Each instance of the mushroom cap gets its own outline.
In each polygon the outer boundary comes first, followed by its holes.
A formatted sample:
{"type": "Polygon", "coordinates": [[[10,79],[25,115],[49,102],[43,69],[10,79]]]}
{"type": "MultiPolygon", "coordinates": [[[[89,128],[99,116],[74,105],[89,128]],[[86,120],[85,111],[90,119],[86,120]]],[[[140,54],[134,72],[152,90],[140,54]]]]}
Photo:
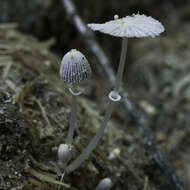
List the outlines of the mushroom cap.
{"type": "Polygon", "coordinates": [[[91,76],[91,69],[89,64],[85,56],[79,51],[75,49],[70,50],[67,54],[65,54],[61,62],[60,73],[61,79],[66,82],[71,83],[78,83],[83,81],[87,79],[91,76]]]}
{"type": "Polygon", "coordinates": [[[105,33],[113,36],[120,37],[124,37],[131,38],[135,37],[139,38],[144,37],[151,37],[153,38],[157,36],[164,31],[164,27],[161,23],[150,16],[147,16],[143,14],[142,15],[138,14],[134,14],[131,16],[127,16],[122,18],[109,21],[103,24],[88,24],[88,27],[95,31],[97,31],[105,33]]]}

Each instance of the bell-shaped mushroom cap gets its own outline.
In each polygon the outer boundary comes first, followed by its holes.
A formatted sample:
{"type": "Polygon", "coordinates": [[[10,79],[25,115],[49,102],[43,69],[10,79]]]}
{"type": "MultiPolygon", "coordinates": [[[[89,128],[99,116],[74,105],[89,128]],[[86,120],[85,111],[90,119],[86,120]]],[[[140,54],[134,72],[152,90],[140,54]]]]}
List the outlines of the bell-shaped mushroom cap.
{"type": "Polygon", "coordinates": [[[81,52],[76,50],[77,49],[73,49],[64,55],[64,56],[61,62],[60,73],[61,79],[69,83],[78,83],[85,80],[91,76],[91,69],[89,64],[86,58],[81,52]]]}
{"type": "Polygon", "coordinates": [[[103,24],[88,24],[88,27],[95,31],[99,31],[113,36],[120,37],[124,37],[131,38],[135,37],[139,38],[144,37],[153,37],[153,38],[157,36],[164,31],[164,26],[158,21],[149,16],[147,16],[143,14],[142,15],[138,14],[134,15],[134,14],[131,16],[127,16],[123,18],[110,21],[103,24]]]}

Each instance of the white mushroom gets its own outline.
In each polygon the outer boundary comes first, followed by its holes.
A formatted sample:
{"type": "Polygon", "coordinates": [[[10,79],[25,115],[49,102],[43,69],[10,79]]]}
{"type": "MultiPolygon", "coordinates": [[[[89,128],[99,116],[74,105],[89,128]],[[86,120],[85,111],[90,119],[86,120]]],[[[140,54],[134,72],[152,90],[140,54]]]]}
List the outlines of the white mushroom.
{"type": "Polygon", "coordinates": [[[110,190],[113,184],[112,183],[111,179],[109,178],[105,178],[101,180],[95,189],[96,190],[110,190]]]}
{"type": "Polygon", "coordinates": [[[147,37],[151,37],[153,38],[157,36],[164,31],[164,27],[161,23],[150,16],[147,16],[143,14],[142,15],[138,14],[134,14],[131,16],[127,16],[119,19],[118,15],[114,15],[114,20],[106,22],[107,23],[101,24],[88,24],[88,27],[95,31],[97,31],[111,35],[117,37],[122,37],[123,39],[122,44],[122,48],[119,67],[118,70],[116,80],[116,85],[115,90],[118,91],[121,84],[124,68],[125,61],[126,57],[127,48],[128,38],[134,38],[134,37],[138,38],[147,37]]]}

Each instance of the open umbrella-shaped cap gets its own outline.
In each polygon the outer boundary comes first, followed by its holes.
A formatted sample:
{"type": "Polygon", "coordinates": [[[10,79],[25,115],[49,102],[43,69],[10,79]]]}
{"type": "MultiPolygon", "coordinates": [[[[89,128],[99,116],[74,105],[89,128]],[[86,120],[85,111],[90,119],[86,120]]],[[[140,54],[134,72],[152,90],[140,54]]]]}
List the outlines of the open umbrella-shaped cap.
{"type": "Polygon", "coordinates": [[[128,16],[110,21],[103,24],[88,24],[88,27],[95,31],[99,31],[113,36],[120,37],[124,37],[131,38],[135,37],[139,38],[144,37],[153,37],[153,38],[157,36],[164,31],[164,27],[161,23],[150,16],[147,16],[143,14],[142,15],[138,14],[134,15],[134,13],[132,16],[128,16]]]}

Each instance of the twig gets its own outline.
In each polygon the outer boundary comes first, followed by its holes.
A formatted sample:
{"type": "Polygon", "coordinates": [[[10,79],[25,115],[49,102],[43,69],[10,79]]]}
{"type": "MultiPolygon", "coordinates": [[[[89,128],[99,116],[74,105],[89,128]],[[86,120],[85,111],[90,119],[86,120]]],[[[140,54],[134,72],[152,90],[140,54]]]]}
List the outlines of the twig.
{"type": "MultiPolygon", "coordinates": [[[[152,131],[149,126],[151,126],[150,125],[145,117],[143,117],[139,114],[137,110],[133,104],[128,98],[126,93],[122,90],[123,97],[125,97],[123,101],[123,103],[126,112],[135,125],[137,127],[143,138],[143,143],[147,154],[150,160],[154,162],[157,166],[159,168],[162,170],[164,175],[168,178],[170,182],[170,186],[174,189],[179,190],[184,190],[184,187],[182,183],[177,176],[174,168],[173,167],[164,157],[158,150],[157,148],[157,144],[152,131]]],[[[70,20],[74,25],[78,31],[82,36],[87,46],[93,54],[94,54],[98,61],[105,72],[112,86],[115,86],[115,80],[116,78],[112,68],[108,59],[103,52],[103,51],[95,40],[91,31],[89,31],[79,15],[78,15],[75,7],[71,0],[62,0],[63,6],[65,7],[66,13],[70,20]]]]}

